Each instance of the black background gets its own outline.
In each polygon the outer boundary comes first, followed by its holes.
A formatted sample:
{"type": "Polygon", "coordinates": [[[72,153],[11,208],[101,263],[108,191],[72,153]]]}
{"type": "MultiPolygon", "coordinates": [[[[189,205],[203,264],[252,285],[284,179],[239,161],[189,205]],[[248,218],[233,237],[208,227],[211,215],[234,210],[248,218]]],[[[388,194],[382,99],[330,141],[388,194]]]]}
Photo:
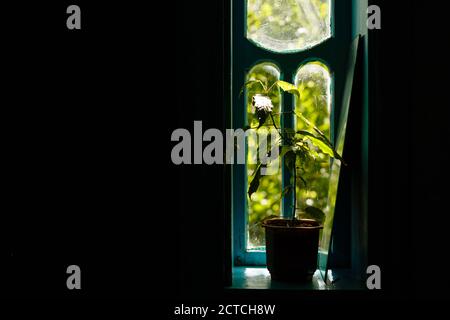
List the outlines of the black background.
{"type": "Polygon", "coordinates": [[[156,297],[168,303],[243,301],[251,299],[292,302],[304,301],[320,303],[323,299],[341,301],[382,301],[448,298],[446,270],[448,205],[444,201],[448,188],[448,168],[445,150],[448,146],[449,66],[447,11],[434,4],[414,3],[410,1],[371,1],[382,8],[382,30],[370,31],[370,144],[369,263],[381,265],[383,291],[360,294],[348,292],[325,293],[230,294],[223,291],[223,224],[225,180],[220,166],[173,166],[170,159],[170,134],[176,128],[192,129],[194,120],[203,120],[203,128],[225,128],[228,18],[226,1],[205,1],[166,3],[165,7],[127,2],[77,1],[82,12],[82,31],[68,31],[65,24],[68,1],[18,3],[2,6],[2,135],[3,181],[2,208],[4,245],[2,269],[6,284],[0,287],[5,297],[55,298],[156,297]],[[82,291],[69,291],[66,287],[66,267],[71,264],[80,265],[82,272],[82,291]]]}

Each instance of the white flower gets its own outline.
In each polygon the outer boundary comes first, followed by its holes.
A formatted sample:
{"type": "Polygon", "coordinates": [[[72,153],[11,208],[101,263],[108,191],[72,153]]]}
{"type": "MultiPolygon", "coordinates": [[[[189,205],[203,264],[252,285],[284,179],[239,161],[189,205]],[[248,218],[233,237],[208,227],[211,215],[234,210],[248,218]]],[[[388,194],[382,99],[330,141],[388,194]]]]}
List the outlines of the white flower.
{"type": "Polygon", "coordinates": [[[271,99],[267,96],[261,94],[257,94],[253,96],[252,101],[252,113],[255,113],[256,110],[261,111],[268,112],[272,112],[273,108],[273,105],[271,99]]]}

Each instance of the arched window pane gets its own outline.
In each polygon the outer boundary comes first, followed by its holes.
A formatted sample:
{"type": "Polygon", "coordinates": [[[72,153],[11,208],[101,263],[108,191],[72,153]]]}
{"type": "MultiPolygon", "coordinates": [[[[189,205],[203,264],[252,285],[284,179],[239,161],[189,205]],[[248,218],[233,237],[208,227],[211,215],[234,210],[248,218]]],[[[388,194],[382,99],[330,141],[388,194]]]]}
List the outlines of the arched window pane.
{"type": "Polygon", "coordinates": [[[331,0],[247,0],[247,38],[264,48],[277,52],[282,52],[297,51],[309,48],[318,44],[329,38],[331,34],[331,0]]]}
{"type": "MultiPolygon", "coordinates": [[[[279,196],[281,192],[281,168],[279,159],[276,161],[272,162],[268,169],[268,175],[265,175],[260,181],[260,186],[257,192],[252,195],[252,201],[248,201],[247,230],[247,250],[252,251],[264,250],[265,242],[265,231],[261,224],[262,220],[272,215],[280,215],[280,209],[281,201],[279,196]]],[[[260,129],[251,131],[260,134],[249,135],[247,139],[247,179],[249,184],[252,181],[257,165],[255,160],[257,156],[257,137],[261,137],[261,133],[265,130],[267,131],[273,128],[272,121],[269,117],[260,129]]],[[[252,68],[247,75],[247,81],[252,80],[259,80],[268,88],[280,78],[280,72],[275,65],[268,63],[261,63],[252,68]]],[[[247,88],[247,117],[248,125],[252,128],[257,128],[259,125],[259,121],[252,109],[252,98],[257,94],[262,94],[261,85],[257,83],[247,88]]],[[[273,105],[274,114],[280,113],[281,103],[281,97],[279,89],[272,90],[268,95],[273,105]]],[[[277,125],[280,126],[280,116],[275,114],[274,119],[277,125]]],[[[268,151],[270,147],[270,139],[268,139],[269,144],[268,151]]]]}
{"type": "MultiPolygon", "coordinates": [[[[295,81],[301,93],[301,98],[296,103],[296,112],[301,113],[308,119],[330,139],[331,98],[331,76],[327,67],[318,62],[311,62],[301,67],[297,73],[295,81]]],[[[310,159],[301,163],[299,174],[307,183],[299,181],[297,185],[298,202],[297,207],[302,208],[309,206],[313,206],[322,209],[326,215],[329,211],[328,195],[330,180],[330,157],[318,152],[314,159],[310,159]]],[[[306,123],[298,119],[296,125],[296,130],[311,130],[306,123]]],[[[311,144],[310,148],[317,149],[311,144]]]]}

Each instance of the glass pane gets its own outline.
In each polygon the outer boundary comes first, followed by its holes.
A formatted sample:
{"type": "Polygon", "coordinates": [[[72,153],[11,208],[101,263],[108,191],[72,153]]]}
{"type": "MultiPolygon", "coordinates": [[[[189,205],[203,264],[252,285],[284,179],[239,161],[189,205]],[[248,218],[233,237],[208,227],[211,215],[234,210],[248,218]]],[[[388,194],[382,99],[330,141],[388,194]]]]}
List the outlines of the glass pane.
{"type": "MultiPolygon", "coordinates": [[[[318,62],[312,62],[301,67],[297,73],[295,81],[301,93],[301,98],[296,104],[296,112],[301,113],[325,134],[330,139],[331,96],[331,77],[327,67],[318,62]]],[[[300,164],[299,174],[306,182],[299,181],[297,185],[297,206],[302,209],[308,206],[313,206],[318,208],[328,215],[330,211],[328,198],[330,181],[331,167],[330,169],[331,160],[329,156],[322,153],[318,153],[314,160],[310,159],[300,164]]],[[[296,124],[296,130],[310,130],[304,122],[298,120],[296,124]]],[[[323,232],[332,232],[325,228],[323,232]]],[[[308,146],[317,150],[313,145],[308,146]]]]}
{"type": "Polygon", "coordinates": [[[248,0],[247,5],[247,38],[264,48],[277,52],[296,51],[306,49],[316,45],[324,41],[330,37],[331,33],[331,0],[248,0]]]}
{"type": "MultiPolygon", "coordinates": [[[[261,224],[262,220],[273,215],[280,216],[281,172],[280,161],[278,160],[271,163],[268,174],[261,179],[258,191],[253,194],[251,199],[248,203],[247,230],[247,251],[259,251],[265,249],[265,231],[261,224]]],[[[261,80],[268,88],[280,78],[280,73],[275,65],[268,63],[257,64],[247,75],[247,80],[261,80]]],[[[254,171],[257,167],[256,161],[257,151],[257,134],[247,136],[247,176],[249,184],[252,180],[254,171]]],[[[258,84],[248,87],[247,94],[247,117],[248,125],[252,128],[257,128],[259,124],[258,120],[252,109],[252,99],[254,95],[261,93],[261,88],[258,84]]],[[[279,90],[272,90],[269,97],[272,101],[274,113],[280,113],[280,102],[281,96],[279,90]]],[[[267,119],[264,126],[257,130],[252,130],[252,132],[260,134],[273,128],[271,119],[267,119]]],[[[280,115],[275,115],[274,119],[278,127],[280,123],[280,115]]],[[[267,151],[270,147],[270,139],[268,139],[269,145],[267,151]]]]}

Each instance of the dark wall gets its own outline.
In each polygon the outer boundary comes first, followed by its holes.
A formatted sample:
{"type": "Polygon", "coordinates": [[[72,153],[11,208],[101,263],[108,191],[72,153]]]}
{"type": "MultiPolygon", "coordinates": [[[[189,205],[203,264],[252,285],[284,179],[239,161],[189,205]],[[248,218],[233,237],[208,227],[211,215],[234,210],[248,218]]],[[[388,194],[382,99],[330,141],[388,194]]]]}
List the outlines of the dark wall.
{"type": "Polygon", "coordinates": [[[413,77],[411,98],[412,104],[411,118],[412,128],[410,137],[411,153],[411,164],[409,175],[412,182],[410,186],[410,207],[414,215],[412,226],[413,233],[412,240],[412,246],[414,250],[414,272],[412,277],[416,294],[423,298],[435,298],[450,297],[448,290],[449,280],[445,273],[449,240],[447,229],[449,225],[448,211],[448,182],[450,177],[447,165],[447,158],[445,148],[449,145],[447,138],[450,133],[448,122],[450,114],[450,95],[448,94],[450,65],[449,58],[450,52],[449,45],[450,34],[448,22],[449,10],[414,4],[414,16],[427,17],[422,20],[416,18],[413,25],[414,43],[413,50],[413,62],[410,66],[413,77]],[[430,270],[436,270],[439,281],[430,281],[430,270]],[[428,222],[437,227],[428,227],[428,222]]]}
{"type": "Polygon", "coordinates": [[[393,3],[374,1],[381,4],[383,16],[383,30],[371,33],[371,74],[370,85],[372,89],[371,102],[371,147],[370,154],[371,174],[369,233],[370,249],[369,256],[370,262],[382,261],[384,268],[384,282],[390,298],[449,298],[446,287],[448,280],[443,274],[445,266],[442,254],[449,241],[443,230],[448,226],[444,201],[445,182],[448,178],[448,171],[442,162],[445,157],[442,152],[442,144],[449,132],[447,127],[449,97],[444,88],[448,84],[447,75],[450,70],[448,57],[448,29],[446,22],[447,11],[420,2],[406,1],[393,3]],[[436,229],[427,227],[428,222],[439,224],[436,229]]]}

